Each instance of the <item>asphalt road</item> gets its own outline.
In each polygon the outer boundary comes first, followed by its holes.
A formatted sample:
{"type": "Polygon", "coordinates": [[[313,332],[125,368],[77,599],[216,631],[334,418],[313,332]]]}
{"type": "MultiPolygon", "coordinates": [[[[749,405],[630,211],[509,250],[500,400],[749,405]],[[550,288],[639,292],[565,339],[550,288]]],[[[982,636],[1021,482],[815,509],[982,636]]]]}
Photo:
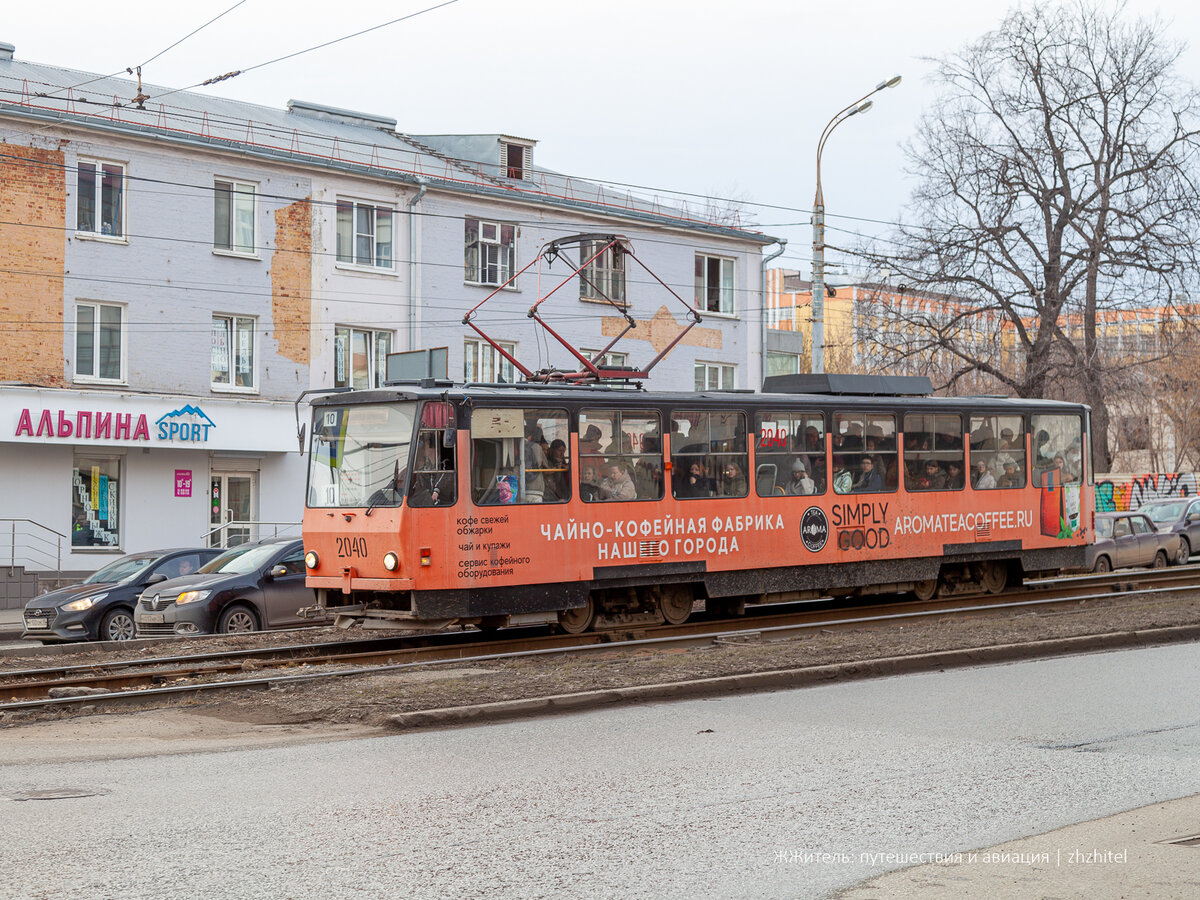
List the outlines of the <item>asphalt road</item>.
{"type": "Polygon", "coordinates": [[[72,898],[410,897],[820,897],[881,872],[918,861],[914,855],[972,849],[1200,791],[1200,645],[1182,645],[860,682],[770,694],[654,705],[472,728],[263,750],[156,756],[74,764],[3,764],[5,741],[20,740],[19,730],[0,730],[0,829],[4,867],[0,896],[72,898]],[[38,792],[90,794],[71,798],[18,800],[38,792]]]}

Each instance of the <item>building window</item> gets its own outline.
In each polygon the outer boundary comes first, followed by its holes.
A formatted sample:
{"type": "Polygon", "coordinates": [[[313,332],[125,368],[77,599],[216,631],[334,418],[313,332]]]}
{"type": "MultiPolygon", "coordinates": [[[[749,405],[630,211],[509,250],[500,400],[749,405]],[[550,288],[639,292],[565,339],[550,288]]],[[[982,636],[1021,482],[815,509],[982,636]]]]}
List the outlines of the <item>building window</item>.
{"type": "Polygon", "coordinates": [[[119,382],[124,381],[123,364],[123,307],[117,305],[93,303],[78,303],[76,314],[76,332],[75,377],[80,380],[119,382]]]}
{"type": "MultiPolygon", "coordinates": [[[[495,383],[515,383],[515,366],[487,342],[475,340],[466,340],[464,347],[464,378],[466,382],[495,383]]],[[[515,358],[516,343],[497,342],[504,351],[515,358]]]]}
{"type": "Polygon", "coordinates": [[[777,351],[766,351],[766,376],[800,374],[800,362],[801,358],[799,354],[777,351]]]}
{"type": "Polygon", "coordinates": [[[338,262],[373,268],[392,269],[394,264],[393,251],[393,212],[391,208],[366,204],[355,201],[339,200],[337,206],[336,258],[338,262]]]}
{"type": "Polygon", "coordinates": [[[695,391],[716,390],[732,390],[735,386],[735,365],[701,362],[697,361],[694,366],[695,391]]]}
{"type": "MultiPolygon", "coordinates": [[[[624,368],[628,368],[628,354],[624,352],[616,352],[610,351],[605,353],[596,361],[595,365],[602,366],[624,368]]],[[[590,360],[595,358],[599,352],[598,350],[581,349],[579,353],[590,360]]]]}
{"type": "Polygon", "coordinates": [[[530,172],[532,148],[520,144],[501,142],[501,163],[505,176],[509,178],[523,180],[529,178],[530,172]]]}
{"type": "Polygon", "coordinates": [[[622,305],[626,304],[626,283],[624,261],[624,252],[620,250],[618,245],[610,246],[600,253],[606,242],[602,241],[583,241],[580,246],[580,262],[585,263],[599,252],[600,254],[583,268],[579,275],[580,298],[586,300],[611,301],[622,305]]]}
{"type": "Polygon", "coordinates": [[[247,317],[214,315],[212,319],[212,336],[211,357],[212,387],[217,388],[236,388],[255,389],[255,319],[247,317]]]}
{"type": "Polygon", "coordinates": [[[733,315],[734,311],[734,260],[698,254],[695,258],[695,301],[697,309],[712,313],[733,315]]]}
{"type": "Polygon", "coordinates": [[[497,286],[504,284],[512,277],[515,254],[515,225],[468,218],[465,222],[465,247],[464,262],[466,282],[475,284],[497,286]]]}
{"type": "Polygon", "coordinates": [[[116,237],[124,237],[124,192],[125,170],[123,164],[80,160],[77,166],[77,231],[84,233],[116,237]]]}
{"type": "Polygon", "coordinates": [[[255,231],[255,208],[256,186],[250,183],[216,180],[214,188],[214,248],[235,253],[250,255],[256,254],[255,231]]]}
{"type": "Polygon", "coordinates": [[[72,475],[72,522],[71,545],[75,547],[98,547],[119,548],[119,519],[121,472],[121,458],[76,455],[72,475]]]}
{"type": "Polygon", "coordinates": [[[392,351],[392,332],[365,330],[339,326],[335,328],[335,367],[334,386],[359,389],[381,387],[386,377],[386,357],[392,351]]]}

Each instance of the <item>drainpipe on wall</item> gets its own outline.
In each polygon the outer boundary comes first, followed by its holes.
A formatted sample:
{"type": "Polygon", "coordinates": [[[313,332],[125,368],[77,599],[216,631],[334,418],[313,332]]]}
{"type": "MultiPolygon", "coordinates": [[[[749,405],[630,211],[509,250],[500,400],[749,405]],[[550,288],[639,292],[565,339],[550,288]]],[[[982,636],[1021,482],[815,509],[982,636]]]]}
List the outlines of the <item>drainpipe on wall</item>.
{"type": "Polygon", "coordinates": [[[768,263],[785,252],[787,239],[777,239],[780,248],[763,258],[761,265],[760,284],[761,347],[760,356],[760,370],[759,391],[766,376],[768,321],[766,276],[768,263]]]}
{"type": "Polygon", "coordinates": [[[415,207],[421,200],[427,192],[427,184],[422,180],[418,179],[419,189],[412,199],[408,202],[408,332],[407,349],[411,351],[417,349],[415,340],[416,322],[416,305],[415,278],[416,272],[415,247],[416,247],[414,226],[415,222],[415,207]]]}

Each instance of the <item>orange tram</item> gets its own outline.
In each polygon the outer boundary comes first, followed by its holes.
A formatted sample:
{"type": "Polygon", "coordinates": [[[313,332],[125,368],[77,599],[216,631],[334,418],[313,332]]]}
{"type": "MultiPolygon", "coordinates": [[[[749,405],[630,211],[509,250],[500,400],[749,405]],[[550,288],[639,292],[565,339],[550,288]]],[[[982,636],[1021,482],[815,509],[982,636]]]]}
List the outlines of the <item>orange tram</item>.
{"type": "Polygon", "coordinates": [[[652,622],[681,623],[701,600],[707,609],[736,614],[749,604],[908,591],[922,599],[957,593],[999,592],[1025,578],[1081,567],[1095,527],[1088,408],[1076,404],[988,397],[934,398],[923,378],[817,375],[768,377],[763,392],[665,393],[610,385],[455,384],[430,379],[373,390],[327,394],[314,400],[304,535],[308,585],[317,591],[318,605],[345,625],[357,622],[386,627],[555,623],[568,632],[652,622]]]}

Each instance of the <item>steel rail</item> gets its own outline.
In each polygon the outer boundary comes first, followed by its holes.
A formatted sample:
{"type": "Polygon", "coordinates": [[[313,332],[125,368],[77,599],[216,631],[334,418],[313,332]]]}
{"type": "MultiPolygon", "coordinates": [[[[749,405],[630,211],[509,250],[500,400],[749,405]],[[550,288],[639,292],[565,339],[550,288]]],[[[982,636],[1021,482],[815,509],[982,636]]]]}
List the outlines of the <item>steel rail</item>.
{"type": "MultiPolygon", "coordinates": [[[[480,632],[431,632],[380,637],[154,657],[125,659],[30,669],[0,670],[0,682],[16,679],[46,680],[108,675],[118,671],[167,667],[201,668],[204,663],[251,661],[261,664],[311,663],[379,650],[389,652],[423,646],[468,643],[485,645],[514,634],[542,634],[542,625],[504,628],[504,637],[481,640],[480,632]]],[[[1115,593],[1146,582],[1155,584],[1182,581],[1200,586],[1200,565],[1134,572],[1121,571],[1097,575],[1070,576],[1026,582],[1022,586],[1000,594],[966,593],[923,601],[880,599],[889,595],[871,595],[842,599],[824,597],[810,600],[750,605],[755,615],[728,621],[752,625],[755,619],[811,612],[815,609],[841,604],[840,608],[868,612],[884,609],[935,609],[970,600],[1082,590],[1089,587],[1108,585],[1115,593]],[[846,607],[847,599],[861,603],[846,607]]],[[[604,641],[623,633],[674,633],[708,627],[716,621],[701,614],[681,625],[636,625],[574,635],[581,640],[604,641]]]]}
{"type": "MultiPolygon", "coordinates": [[[[858,610],[869,615],[851,615],[840,618],[817,618],[796,613],[762,617],[763,623],[781,619],[795,620],[757,626],[740,619],[736,629],[713,630],[712,626],[731,624],[726,620],[656,628],[654,636],[602,642],[594,632],[581,635],[556,635],[540,642],[543,646],[501,650],[506,643],[532,643],[538,639],[525,638],[515,642],[501,641],[485,645],[493,652],[473,653],[485,647],[478,644],[417,648],[377,654],[358,654],[357,663],[376,655],[391,659],[399,654],[422,657],[406,662],[388,661],[378,665],[362,665],[322,672],[210,682],[81,696],[17,701],[0,704],[0,711],[134,702],[180,694],[237,689],[265,689],[282,684],[392,672],[450,662],[471,664],[518,658],[602,651],[634,651],[657,646],[685,647],[691,645],[707,645],[718,640],[735,641],[752,637],[779,640],[815,628],[842,628],[877,622],[1049,606],[1113,597],[1112,590],[1088,595],[1051,596],[1029,599],[987,602],[956,606],[938,603],[916,609],[914,604],[890,604],[858,610]]],[[[1151,587],[1123,592],[1125,598],[1196,590],[1194,583],[1172,587],[1151,587]]],[[[7,693],[12,686],[0,686],[0,694],[7,693]]],[[[194,672],[173,677],[196,677],[194,672]]]]}

